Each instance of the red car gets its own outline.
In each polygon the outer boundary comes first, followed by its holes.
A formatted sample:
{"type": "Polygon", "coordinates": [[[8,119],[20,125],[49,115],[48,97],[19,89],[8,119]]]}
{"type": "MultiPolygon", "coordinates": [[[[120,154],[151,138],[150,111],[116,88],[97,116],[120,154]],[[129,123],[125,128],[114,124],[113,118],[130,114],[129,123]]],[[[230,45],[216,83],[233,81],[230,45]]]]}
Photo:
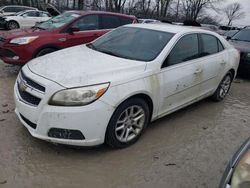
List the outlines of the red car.
{"type": "Polygon", "coordinates": [[[16,30],[12,31],[4,32],[0,34],[0,58],[6,63],[11,64],[22,65],[34,58],[65,48],[90,42],[111,30],[111,29],[127,24],[136,23],[137,21],[136,17],[115,13],[104,12],[94,11],[68,11],[49,20],[45,22],[37,24],[36,26],[29,29],[23,30],[16,30]]]}

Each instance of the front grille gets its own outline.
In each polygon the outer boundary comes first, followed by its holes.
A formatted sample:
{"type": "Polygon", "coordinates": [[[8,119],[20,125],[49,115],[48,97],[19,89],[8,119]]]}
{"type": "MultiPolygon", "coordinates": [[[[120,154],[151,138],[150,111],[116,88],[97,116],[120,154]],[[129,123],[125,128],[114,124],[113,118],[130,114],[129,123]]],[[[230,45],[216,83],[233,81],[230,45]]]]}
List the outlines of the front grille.
{"type": "Polygon", "coordinates": [[[33,105],[38,106],[41,100],[41,99],[32,95],[24,90],[20,88],[20,84],[18,82],[17,87],[18,85],[18,90],[19,94],[23,101],[33,105]]]}
{"type": "Polygon", "coordinates": [[[34,123],[33,123],[26,118],[21,114],[20,115],[20,116],[24,122],[30,126],[31,128],[36,129],[37,125],[34,123]]]}
{"type": "Polygon", "coordinates": [[[6,49],[0,48],[0,57],[4,57],[13,58],[15,55],[16,57],[16,54],[10,50],[6,49]]]}
{"type": "Polygon", "coordinates": [[[43,92],[45,92],[45,87],[44,87],[30,79],[21,71],[20,73],[21,77],[21,79],[25,81],[27,84],[27,85],[31,86],[31,87],[43,92]]]}

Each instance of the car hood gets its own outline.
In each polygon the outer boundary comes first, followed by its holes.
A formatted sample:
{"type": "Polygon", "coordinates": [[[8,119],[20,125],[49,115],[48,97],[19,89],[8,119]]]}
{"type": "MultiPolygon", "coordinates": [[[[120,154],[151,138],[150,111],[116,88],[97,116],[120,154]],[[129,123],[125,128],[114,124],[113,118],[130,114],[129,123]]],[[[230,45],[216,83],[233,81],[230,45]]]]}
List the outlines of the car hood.
{"type": "Polygon", "coordinates": [[[127,81],[136,77],[145,71],[146,66],[145,62],[124,59],[105,54],[91,49],[83,45],[73,47],[55,52],[39,58],[33,60],[27,65],[32,72],[43,77],[53,81],[67,88],[78,87],[89,85],[97,84],[107,82],[112,82],[113,85],[121,82],[125,80],[127,81]]]}
{"type": "Polygon", "coordinates": [[[245,52],[249,53],[250,51],[250,42],[240,41],[235,40],[231,40],[229,41],[231,45],[232,45],[241,52],[245,52]]]}
{"type": "Polygon", "coordinates": [[[22,29],[12,30],[5,32],[1,33],[0,36],[8,40],[19,37],[33,36],[39,34],[39,35],[43,33],[44,32],[45,34],[45,31],[43,30],[37,29],[33,28],[35,29],[29,28],[31,29],[22,29]]]}

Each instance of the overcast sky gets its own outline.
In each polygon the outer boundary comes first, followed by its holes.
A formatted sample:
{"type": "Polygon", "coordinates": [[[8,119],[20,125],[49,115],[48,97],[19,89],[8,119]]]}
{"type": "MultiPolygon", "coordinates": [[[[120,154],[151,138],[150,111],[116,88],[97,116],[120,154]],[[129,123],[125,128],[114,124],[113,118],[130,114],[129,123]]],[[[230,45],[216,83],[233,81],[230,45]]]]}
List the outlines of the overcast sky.
{"type": "Polygon", "coordinates": [[[241,3],[244,9],[245,14],[246,14],[245,18],[238,20],[234,21],[233,24],[234,25],[241,25],[245,26],[246,25],[250,25],[250,0],[227,0],[225,4],[234,3],[232,2],[237,2],[241,3]]]}

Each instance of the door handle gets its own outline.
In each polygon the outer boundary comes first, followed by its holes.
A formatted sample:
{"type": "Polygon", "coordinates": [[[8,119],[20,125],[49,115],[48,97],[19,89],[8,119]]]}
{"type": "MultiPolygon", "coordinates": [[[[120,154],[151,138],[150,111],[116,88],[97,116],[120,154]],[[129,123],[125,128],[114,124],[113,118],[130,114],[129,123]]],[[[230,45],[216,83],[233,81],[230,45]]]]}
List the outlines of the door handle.
{"type": "Polygon", "coordinates": [[[224,65],[226,64],[226,61],[223,61],[219,64],[224,65]]]}
{"type": "Polygon", "coordinates": [[[203,72],[203,70],[201,69],[197,69],[194,73],[195,75],[203,72]]]}

